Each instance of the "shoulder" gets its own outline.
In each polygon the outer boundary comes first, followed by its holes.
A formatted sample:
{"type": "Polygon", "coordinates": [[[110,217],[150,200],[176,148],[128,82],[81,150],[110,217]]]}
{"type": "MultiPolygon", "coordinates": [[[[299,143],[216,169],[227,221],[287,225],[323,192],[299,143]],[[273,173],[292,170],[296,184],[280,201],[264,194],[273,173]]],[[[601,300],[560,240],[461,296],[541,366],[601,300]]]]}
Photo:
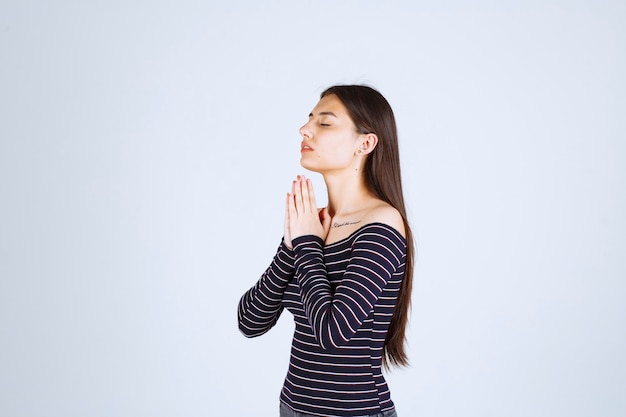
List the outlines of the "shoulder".
{"type": "Polygon", "coordinates": [[[373,207],[364,218],[364,223],[368,224],[375,223],[379,223],[384,224],[396,230],[401,235],[406,238],[406,234],[404,221],[399,211],[387,203],[381,201],[373,207]]]}

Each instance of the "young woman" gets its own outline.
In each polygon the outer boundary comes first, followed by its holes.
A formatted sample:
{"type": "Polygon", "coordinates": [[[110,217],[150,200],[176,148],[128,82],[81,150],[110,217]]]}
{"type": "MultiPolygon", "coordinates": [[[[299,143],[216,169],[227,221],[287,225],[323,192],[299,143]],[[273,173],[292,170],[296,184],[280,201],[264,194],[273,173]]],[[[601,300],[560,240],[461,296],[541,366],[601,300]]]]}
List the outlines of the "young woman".
{"type": "Polygon", "coordinates": [[[391,107],[380,93],[366,85],[333,86],[323,92],[307,123],[301,127],[301,166],[323,176],[328,191],[328,206],[318,210],[311,181],[303,176],[296,177],[286,199],[284,237],[271,264],[255,285],[242,296],[238,308],[239,328],[246,337],[255,337],[267,332],[277,321],[284,308],[293,313],[295,324],[289,367],[280,398],[280,417],[332,416],[397,416],[382,370],[383,366],[408,364],[404,346],[413,272],[413,245],[402,193],[396,125],[391,107]]]}

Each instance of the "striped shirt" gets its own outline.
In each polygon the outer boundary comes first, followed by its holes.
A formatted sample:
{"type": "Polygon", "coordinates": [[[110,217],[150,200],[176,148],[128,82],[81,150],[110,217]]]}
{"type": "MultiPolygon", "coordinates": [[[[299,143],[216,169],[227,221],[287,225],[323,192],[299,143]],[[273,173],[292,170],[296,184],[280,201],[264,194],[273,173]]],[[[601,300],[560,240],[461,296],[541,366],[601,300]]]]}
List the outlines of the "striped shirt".
{"type": "Polygon", "coordinates": [[[396,230],[382,223],[372,223],[362,227],[343,240],[327,245],[317,236],[302,236],[293,240],[293,251],[282,242],[271,264],[255,285],[240,300],[238,310],[239,328],[246,337],[258,336],[268,331],[277,321],[284,308],[293,313],[295,324],[289,367],[281,394],[281,400],[296,411],[321,416],[360,416],[380,413],[394,408],[387,385],[382,373],[382,355],[384,343],[396,302],[404,272],[406,252],[406,241],[396,230]]]}

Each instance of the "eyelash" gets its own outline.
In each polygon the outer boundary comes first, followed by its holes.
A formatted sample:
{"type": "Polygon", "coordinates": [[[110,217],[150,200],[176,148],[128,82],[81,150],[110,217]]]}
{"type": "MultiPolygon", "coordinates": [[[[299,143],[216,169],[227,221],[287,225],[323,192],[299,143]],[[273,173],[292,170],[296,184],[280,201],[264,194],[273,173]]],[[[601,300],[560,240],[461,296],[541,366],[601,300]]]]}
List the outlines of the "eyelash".
{"type": "Polygon", "coordinates": [[[330,126],[330,124],[320,123],[320,126],[326,127],[330,126]]]}

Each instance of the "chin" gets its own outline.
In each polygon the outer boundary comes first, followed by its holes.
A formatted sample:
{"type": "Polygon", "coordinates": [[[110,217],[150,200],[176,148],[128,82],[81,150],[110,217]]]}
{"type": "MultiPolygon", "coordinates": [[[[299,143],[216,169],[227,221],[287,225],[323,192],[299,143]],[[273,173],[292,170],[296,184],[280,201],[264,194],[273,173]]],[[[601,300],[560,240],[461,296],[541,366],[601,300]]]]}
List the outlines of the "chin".
{"type": "Polygon", "coordinates": [[[320,172],[319,169],[316,168],[315,165],[311,164],[310,161],[306,161],[305,158],[301,158],[300,163],[301,166],[306,169],[310,171],[316,172],[320,172]]]}

